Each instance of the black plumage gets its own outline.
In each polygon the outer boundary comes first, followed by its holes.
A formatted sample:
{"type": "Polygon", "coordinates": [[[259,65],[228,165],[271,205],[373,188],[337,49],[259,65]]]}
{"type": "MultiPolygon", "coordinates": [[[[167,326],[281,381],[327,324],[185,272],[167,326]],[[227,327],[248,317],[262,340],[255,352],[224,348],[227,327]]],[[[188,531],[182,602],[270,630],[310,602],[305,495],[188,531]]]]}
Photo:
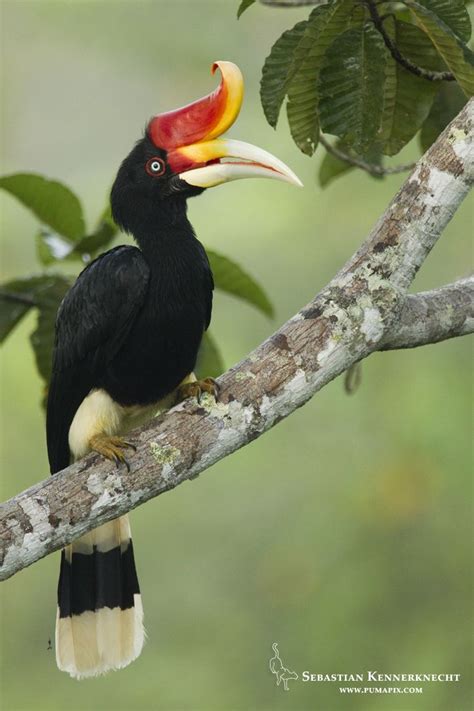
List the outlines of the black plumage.
{"type": "MultiPolygon", "coordinates": [[[[152,405],[173,391],[193,370],[202,336],[211,321],[213,278],[205,250],[197,239],[186,215],[186,198],[203,190],[192,188],[166,168],[157,178],[145,170],[149,160],[166,167],[166,153],[156,149],[145,136],[135,147],[120,168],[110,196],[113,215],[120,227],[134,236],[139,247],[121,246],[106,252],[85,268],[65,297],[58,312],[52,373],[47,412],[47,440],[51,472],[56,473],[70,463],[70,429],[78,409],[91,391],[103,391],[117,404],[124,407],[152,405]]],[[[140,653],[144,637],[139,587],[128,523],[125,519],[106,524],[62,552],[58,592],[57,653],[58,666],[76,676],[93,674],[125,664],[140,653]],[[119,633],[128,641],[117,658],[111,640],[119,633]],[[95,633],[95,622],[83,623],[83,614],[103,615],[95,633]],[[124,612],[124,622],[113,622],[109,615],[124,612]],[[81,660],[77,655],[80,649],[97,650],[81,660]]]]}
{"type": "Polygon", "coordinates": [[[142,167],[159,152],[165,161],[166,153],[158,151],[145,136],[135,147],[121,166],[112,190],[111,201],[113,214],[118,224],[134,236],[140,248],[121,246],[106,252],[86,267],[66,296],[58,312],[51,384],[48,401],[47,424],[48,449],[52,474],[69,464],[68,432],[76,411],[82,401],[92,389],[103,388],[120,405],[146,405],[155,402],[174,390],[193,369],[204,330],[208,327],[211,318],[213,278],[205,250],[195,235],[186,213],[186,198],[203,190],[191,187],[169,172],[157,178],[149,175],[142,167]]]}
{"type": "MultiPolygon", "coordinates": [[[[52,378],[48,400],[47,433],[50,466],[53,473],[67,466],[71,457],[80,458],[92,450],[119,463],[125,461],[124,451],[132,445],[121,436],[153,414],[159,401],[179,387],[179,396],[199,395],[202,390],[216,395],[216,385],[210,378],[193,383],[192,375],[201,339],[211,320],[213,279],[207,255],[197,239],[187,217],[187,199],[213,187],[232,180],[251,177],[265,177],[302,185],[292,171],[271,154],[241,141],[220,138],[237,118],[243,98],[243,77],[238,67],[231,62],[217,61],[211,69],[221,71],[221,85],[210,94],[179,109],[160,114],[150,119],[144,136],[121,164],[111,192],[112,215],[119,228],[133,235],[138,247],[122,246],[105,253],[84,270],[63,301],[57,319],[52,378]]],[[[144,642],[143,611],[136,572],[128,516],[106,523],[75,541],[62,552],[56,630],[56,656],[58,667],[76,678],[90,677],[126,666],[140,654],[144,642]]]]}
{"type": "Polygon", "coordinates": [[[123,552],[120,547],[116,547],[106,552],[99,552],[96,548],[89,554],[72,552],[70,562],[62,551],[60,576],[58,586],[59,615],[63,618],[106,607],[112,609],[118,607],[123,610],[132,608],[134,604],[134,595],[139,593],[139,585],[135,567],[132,540],[123,552]],[[89,584],[96,579],[96,585],[89,584]]]}

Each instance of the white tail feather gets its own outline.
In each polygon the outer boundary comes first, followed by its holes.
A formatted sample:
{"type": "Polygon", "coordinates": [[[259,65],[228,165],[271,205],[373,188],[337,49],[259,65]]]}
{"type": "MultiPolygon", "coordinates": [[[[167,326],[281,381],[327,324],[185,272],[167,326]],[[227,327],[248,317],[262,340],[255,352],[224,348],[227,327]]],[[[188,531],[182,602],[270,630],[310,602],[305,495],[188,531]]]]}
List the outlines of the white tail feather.
{"type": "Polygon", "coordinates": [[[81,679],[96,676],[125,667],[139,656],[142,650],[145,638],[143,623],[143,610],[140,595],[134,595],[135,606],[127,610],[104,608],[94,612],[88,611],[73,617],[60,618],[58,610],[56,629],[56,660],[59,669],[67,672],[74,678],[81,679]]]}
{"type": "MultiPolygon", "coordinates": [[[[76,615],[61,618],[58,607],[56,623],[56,660],[59,669],[67,672],[73,677],[79,679],[96,676],[125,667],[141,654],[145,638],[143,623],[143,608],[140,594],[133,594],[134,606],[127,609],[103,607],[94,611],[88,610],[76,615]]],[[[65,549],[66,560],[71,562],[73,553],[92,554],[94,549],[103,553],[117,547],[124,551],[130,543],[130,530],[128,517],[121,517],[94,530],[72,544],[65,549]]]]}

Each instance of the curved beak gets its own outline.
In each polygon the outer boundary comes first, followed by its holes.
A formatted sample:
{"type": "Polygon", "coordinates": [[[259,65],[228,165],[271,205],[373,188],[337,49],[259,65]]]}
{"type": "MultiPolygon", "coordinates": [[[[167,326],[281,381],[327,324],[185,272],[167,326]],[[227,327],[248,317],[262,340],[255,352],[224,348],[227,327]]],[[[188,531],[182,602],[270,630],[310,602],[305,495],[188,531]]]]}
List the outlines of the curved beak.
{"type": "Polygon", "coordinates": [[[240,111],[243,99],[243,78],[239,68],[231,62],[220,61],[213,64],[212,73],[219,69],[221,73],[221,81],[219,87],[209,95],[182,108],[156,116],[150,121],[147,132],[151,140],[156,146],[167,150],[167,160],[173,172],[190,185],[207,188],[238,179],[251,177],[270,178],[302,186],[301,182],[290,168],[271,154],[251,144],[231,139],[222,139],[218,138],[234,123],[240,111]]]}

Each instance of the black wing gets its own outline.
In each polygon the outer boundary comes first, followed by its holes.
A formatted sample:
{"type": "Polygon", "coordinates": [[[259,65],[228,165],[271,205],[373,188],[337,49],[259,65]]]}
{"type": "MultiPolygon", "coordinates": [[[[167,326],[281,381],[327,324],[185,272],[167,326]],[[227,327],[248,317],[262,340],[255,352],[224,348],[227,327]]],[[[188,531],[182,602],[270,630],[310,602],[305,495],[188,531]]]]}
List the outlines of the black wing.
{"type": "Polygon", "coordinates": [[[51,383],[48,396],[47,417],[47,440],[49,461],[52,474],[69,465],[68,432],[74,416],[82,401],[99,380],[104,369],[123,344],[137,315],[144,303],[148,287],[149,268],[145,259],[138,248],[127,246],[120,246],[105,253],[85,268],[65,297],[58,311],[51,383]]]}
{"type": "Polygon", "coordinates": [[[205,298],[205,330],[207,330],[210,324],[212,312],[214,281],[212,272],[207,254],[202,244],[198,242],[200,254],[202,260],[204,280],[204,285],[203,283],[205,298]]]}

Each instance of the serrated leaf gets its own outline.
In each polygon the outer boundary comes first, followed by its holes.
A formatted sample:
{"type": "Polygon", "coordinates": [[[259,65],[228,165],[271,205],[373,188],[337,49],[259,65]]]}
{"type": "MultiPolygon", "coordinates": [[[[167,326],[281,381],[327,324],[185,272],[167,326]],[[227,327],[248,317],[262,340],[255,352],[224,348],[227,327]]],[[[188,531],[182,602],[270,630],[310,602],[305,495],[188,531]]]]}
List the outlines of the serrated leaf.
{"type": "Polygon", "coordinates": [[[414,0],[406,0],[405,4],[409,7],[421,28],[429,37],[441,56],[467,96],[474,95],[474,54],[452,31],[448,26],[433,13],[414,0]]]}
{"type": "MultiPolygon", "coordinates": [[[[386,61],[381,138],[384,155],[395,155],[413,138],[427,117],[435,95],[439,88],[439,83],[428,81],[413,74],[405,69],[389,55],[386,61]]],[[[385,29],[403,56],[420,66],[422,62],[424,68],[438,71],[443,69],[443,63],[428,37],[414,25],[393,19],[386,22],[385,29]]]]}
{"type": "Polygon", "coordinates": [[[463,0],[418,0],[419,4],[423,5],[425,8],[433,13],[449,27],[462,41],[467,42],[470,38],[472,30],[470,18],[468,12],[465,7],[463,0]]]}
{"type": "Polygon", "coordinates": [[[206,250],[210,263],[214,278],[215,286],[224,291],[245,300],[259,309],[268,316],[273,317],[273,307],[264,291],[255,280],[251,277],[238,265],[228,258],[213,251],[206,250]]]}
{"type": "Polygon", "coordinates": [[[338,37],[326,52],[323,65],[320,72],[318,88],[319,94],[319,111],[322,130],[339,137],[357,153],[361,155],[375,145],[380,136],[379,132],[382,119],[384,71],[388,53],[380,34],[370,23],[361,28],[350,29],[338,37]]]}
{"type": "Polygon", "coordinates": [[[38,370],[45,383],[48,384],[51,376],[52,353],[54,342],[55,323],[57,311],[61,302],[70,286],[70,281],[61,275],[48,276],[48,282],[37,296],[38,310],[37,326],[31,335],[30,339],[34,352],[38,370]]]}
{"type": "Polygon", "coordinates": [[[225,366],[219,349],[214,339],[208,331],[204,333],[198,353],[195,369],[195,374],[198,379],[209,377],[216,378],[224,372],[225,366]]]}
{"type": "Polygon", "coordinates": [[[467,99],[457,84],[453,83],[443,83],[440,90],[433,103],[431,110],[422,127],[419,137],[420,145],[423,152],[426,152],[439,135],[464,106],[467,99]]]}
{"type": "Polygon", "coordinates": [[[308,24],[307,20],[298,23],[291,29],[283,33],[273,46],[269,55],[266,59],[263,67],[260,88],[260,96],[263,109],[268,122],[274,129],[276,127],[281,107],[291,81],[302,61],[303,57],[296,61],[295,50],[301,39],[308,24]]]}
{"type": "Polygon", "coordinates": [[[67,187],[61,183],[47,179],[39,175],[27,173],[18,173],[0,178],[0,188],[2,188],[18,199],[24,206],[31,210],[36,217],[55,232],[72,241],[77,241],[84,235],[85,227],[81,204],[75,194],[67,187]]]}
{"type": "Polygon", "coordinates": [[[255,0],[241,0],[241,2],[237,12],[237,19],[239,19],[243,13],[247,9],[253,4],[257,1],[255,0]]]}
{"type": "Polygon", "coordinates": [[[313,155],[319,140],[319,123],[317,107],[318,100],[317,83],[322,61],[327,49],[331,45],[335,38],[345,30],[350,20],[353,7],[353,0],[335,0],[332,3],[315,8],[309,17],[308,24],[300,41],[295,49],[295,62],[298,66],[298,70],[290,83],[288,94],[287,114],[292,137],[300,150],[307,155],[313,155]]]}

